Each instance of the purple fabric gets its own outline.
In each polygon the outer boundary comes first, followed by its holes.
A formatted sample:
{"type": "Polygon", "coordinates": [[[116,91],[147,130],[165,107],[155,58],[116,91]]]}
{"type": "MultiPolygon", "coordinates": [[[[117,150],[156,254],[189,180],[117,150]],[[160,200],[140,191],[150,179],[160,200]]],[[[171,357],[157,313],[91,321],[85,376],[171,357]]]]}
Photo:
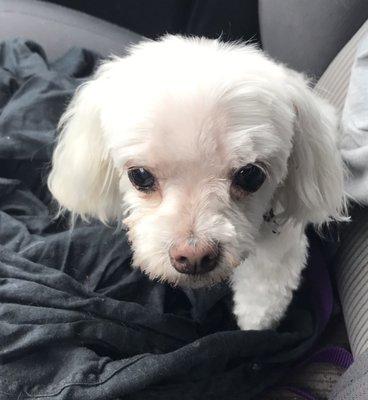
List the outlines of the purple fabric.
{"type": "Polygon", "coordinates": [[[309,358],[306,362],[319,362],[330,363],[334,365],[338,366],[346,370],[353,362],[353,357],[351,353],[345,349],[340,347],[335,346],[331,346],[324,349],[316,353],[309,358]]]}
{"type": "Polygon", "coordinates": [[[318,400],[317,398],[304,390],[298,389],[299,388],[289,387],[288,386],[283,388],[301,397],[306,400],[318,400]]]}

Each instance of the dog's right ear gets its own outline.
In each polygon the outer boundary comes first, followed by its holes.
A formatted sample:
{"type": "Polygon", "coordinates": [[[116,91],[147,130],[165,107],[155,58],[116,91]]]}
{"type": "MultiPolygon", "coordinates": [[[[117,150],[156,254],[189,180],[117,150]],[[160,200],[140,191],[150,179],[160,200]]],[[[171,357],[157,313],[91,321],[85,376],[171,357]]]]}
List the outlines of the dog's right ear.
{"type": "Polygon", "coordinates": [[[308,82],[301,74],[288,70],[284,88],[289,97],[291,110],[294,116],[294,126],[293,149],[289,161],[288,175],[280,192],[286,214],[299,221],[310,222],[319,225],[333,220],[346,221],[346,199],[343,186],[344,166],[338,147],[338,119],[334,109],[326,101],[321,98],[309,87],[308,82]]]}
{"type": "Polygon", "coordinates": [[[48,179],[48,186],[51,192],[62,208],[67,209],[84,218],[95,217],[106,223],[107,221],[116,219],[119,215],[118,176],[106,146],[104,134],[101,122],[101,109],[106,93],[106,75],[108,71],[108,62],[98,70],[94,78],[78,88],[69,106],[60,121],[60,136],[53,155],[51,172],[48,179]]]}

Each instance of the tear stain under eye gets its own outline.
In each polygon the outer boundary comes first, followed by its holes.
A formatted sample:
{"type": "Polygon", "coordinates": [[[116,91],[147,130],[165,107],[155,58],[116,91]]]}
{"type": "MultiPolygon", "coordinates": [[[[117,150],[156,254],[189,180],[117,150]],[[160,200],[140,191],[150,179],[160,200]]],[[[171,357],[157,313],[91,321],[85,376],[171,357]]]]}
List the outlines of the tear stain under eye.
{"type": "Polygon", "coordinates": [[[228,176],[228,178],[230,181],[230,185],[229,190],[231,199],[234,201],[240,201],[245,199],[250,193],[249,193],[245,191],[241,188],[233,184],[233,179],[234,175],[238,169],[233,167],[228,176]]]}
{"type": "Polygon", "coordinates": [[[227,264],[231,267],[229,268],[235,269],[239,267],[242,263],[250,257],[251,253],[251,251],[244,251],[241,255],[241,257],[237,258],[233,256],[231,256],[231,260],[229,262],[229,258],[227,258],[227,264]]]}
{"type": "Polygon", "coordinates": [[[230,187],[230,195],[233,200],[238,201],[244,200],[246,198],[252,193],[247,192],[233,184],[231,184],[230,187]]]}

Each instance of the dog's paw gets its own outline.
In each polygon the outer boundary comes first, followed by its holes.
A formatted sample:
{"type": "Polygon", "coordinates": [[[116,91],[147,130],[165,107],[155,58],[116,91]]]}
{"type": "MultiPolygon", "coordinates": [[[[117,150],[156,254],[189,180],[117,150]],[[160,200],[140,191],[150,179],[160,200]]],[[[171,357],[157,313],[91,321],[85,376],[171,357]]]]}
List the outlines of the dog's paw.
{"type": "Polygon", "coordinates": [[[268,316],[257,307],[251,307],[243,312],[239,312],[239,310],[234,309],[234,313],[236,317],[238,325],[240,329],[245,331],[252,330],[263,330],[275,328],[277,326],[277,322],[272,317],[268,316]]]}

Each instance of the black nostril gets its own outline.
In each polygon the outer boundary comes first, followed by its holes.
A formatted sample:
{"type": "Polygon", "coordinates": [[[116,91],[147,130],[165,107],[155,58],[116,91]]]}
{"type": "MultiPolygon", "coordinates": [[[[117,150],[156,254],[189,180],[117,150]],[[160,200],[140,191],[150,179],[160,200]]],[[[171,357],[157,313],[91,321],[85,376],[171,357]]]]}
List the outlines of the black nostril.
{"type": "Polygon", "coordinates": [[[196,273],[196,264],[191,262],[187,257],[183,256],[178,256],[180,257],[171,258],[171,262],[173,266],[178,272],[191,275],[196,273]]]}
{"type": "Polygon", "coordinates": [[[201,274],[204,273],[209,272],[215,268],[218,260],[218,255],[216,254],[209,254],[205,256],[204,256],[201,261],[197,268],[197,273],[201,274]]]}
{"type": "Polygon", "coordinates": [[[201,261],[201,264],[205,266],[206,265],[212,261],[211,257],[209,256],[211,255],[207,255],[203,257],[201,261]]]}

